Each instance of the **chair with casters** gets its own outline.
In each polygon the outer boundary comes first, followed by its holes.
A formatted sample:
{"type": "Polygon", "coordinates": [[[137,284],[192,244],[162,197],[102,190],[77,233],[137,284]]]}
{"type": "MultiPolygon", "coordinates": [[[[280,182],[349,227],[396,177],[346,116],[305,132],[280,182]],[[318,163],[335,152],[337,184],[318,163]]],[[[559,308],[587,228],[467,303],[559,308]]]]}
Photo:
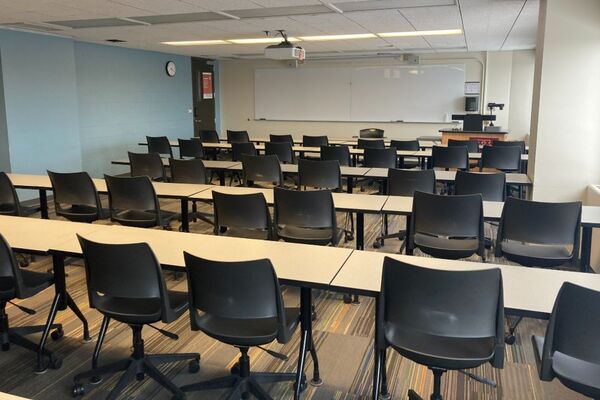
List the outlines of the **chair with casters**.
{"type": "MultiPolygon", "coordinates": [[[[180,160],[172,158],[169,162],[171,173],[171,181],[175,183],[206,184],[209,182],[209,176],[202,160],[198,158],[180,160]]],[[[212,215],[207,213],[199,212],[197,208],[197,201],[192,200],[192,210],[188,217],[194,222],[198,219],[202,220],[212,225],[213,224],[212,215]]]]}
{"type": "MultiPolygon", "coordinates": [[[[258,152],[254,143],[250,142],[232,142],[231,145],[231,149],[232,161],[237,161],[241,162],[244,155],[258,156],[258,152]]],[[[230,183],[230,187],[233,183],[234,178],[241,183],[241,178],[239,172],[233,172],[231,176],[230,183]]]]}
{"type": "MultiPolygon", "coordinates": [[[[6,308],[7,304],[11,304],[17,309],[29,315],[35,315],[36,311],[13,302],[14,299],[29,299],[54,284],[54,276],[49,273],[44,273],[21,269],[18,265],[13,250],[0,233],[0,343],[2,352],[9,351],[12,344],[37,353],[39,352],[39,344],[29,340],[24,336],[40,332],[42,332],[45,339],[52,329],[51,338],[56,341],[64,336],[62,324],[32,326],[10,327],[6,308]]],[[[44,348],[41,353],[48,358],[47,364],[37,365],[35,373],[44,373],[48,367],[55,369],[60,368],[62,363],[60,359],[54,356],[52,352],[44,348]]]]}
{"type": "Polygon", "coordinates": [[[157,322],[172,323],[188,311],[188,295],[184,292],[168,290],[163,277],[161,267],[155,255],[147,243],[118,244],[104,244],[91,241],[77,235],[82,249],[85,268],[87,289],[90,308],[95,309],[102,314],[103,318],[92,359],[92,369],[78,374],[73,379],[72,396],[79,397],[85,394],[84,379],[89,379],[90,383],[97,384],[101,382],[104,376],[124,372],[106,399],[116,399],[129,383],[135,380],[143,380],[146,375],[171,392],[176,399],[182,399],[186,396],[171,380],[158,369],[159,365],[168,364],[181,361],[189,361],[189,371],[193,373],[199,370],[200,355],[196,353],[164,354],[146,354],[142,333],[144,325],[151,327],[170,339],[178,340],[178,335],[152,325],[157,322]],[[133,353],[127,358],[104,365],[99,365],[99,355],[111,320],[126,324],[131,328],[133,339],[133,353]]]}
{"type": "Polygon", "coordinates": [[[116,222],[124,226],[143,227],[147,228],[159,226],[165,229],[170,229],[170,223],[173,219],[180,218],[179,214],[169,211],[161,210],[153,185],[149,178],[145,176],[133,177],[121,177],[104,175],[108,191],[110,217],[111,221],[116,222]]]}
{"type": "Polygon", "coordinates": [[[305,147],[314,147],[329,146],[329,141],[328,136],[324,135],[317,136],[303,135],[302,140],[302,146],[305,147]]]}
{"type": "Polygon", "coordinates": [[[467,147],[469,153],[479,153],[480,151],[479,142],[476,140],[466,140],[448,139],[447,145],[448,147],[465,146],[467,147]]]}
{"type": "Polygon", "coordinates": [[[276,155],[262,155],[258,156],[244,155],[242,158],[243,178],[245,186],[252,186],[259,183],[276,186],[283,186],[283,177],[279,160],[276,155]]]}
{"type": "Polygon", "coordinates": [[[368,128],[364,129],[359,130],[359,138],[383,138],[384,136],[384,130],[375,128],[368,128]]]}
{"type": "MultiPolygon", "coordinates": [[[[363,165],[367,168],[384,168],[393,169],[397,168],[397,152],[396,148],[391,147],[389,148],[365,148],[364,153],[363,165]]],[[[385,187],[386,183],[385,180],[380,180],[378,193],[382,195],[385,191],[385,187]]],[[[375,179],[367,179],[367,182],[371,183],[375,179]]],[[[361,191],[364,191],[364,186],[361,186],[361,191]]]]}
{"type": "Polygon", "coordinates": [[[565,386],[575,392],[594,399],[600,399],[600,350],[596,343],[600,332],[600,317],[597,310],[600,305],[600,292],[579,286],[569,282],[564,282],[558,294],[547,327],[545,337],[531,336],[540,379],[544,381],[552,381],[555,377],[565,386]]]}
{"type": "Polygon", "coordinates": [[[164,136],[156,137],[146,136],[148,148],[148,153],[157,153],[168,158],[172,158],[173,154],[170,142],[168,137],[164,136]]]}
{"type": "Polygon", "coordinates": [[[289,143],[293,145],[294,144],[294,140],[292,135],[288,134],[279,135],[275,134],[270,134],[269,137],[269,141],[272,143],[289,143]]]}
{"type": "MultiPolygon", "coordinates": [[[[219,342],[239,348],[240,359],[229,374],[207,381],[189,384],[180,389],[185,392],[204,391],[218,389],[230,389],[225,398],[230,400],[245,399],[251,396],[262,400],[273,399],[261,385],[296,380],[296,373],[251,372],[248,352],[251,347],[256,347],[279,359],[287,360],[287,356],[262,347],[274,341],[284,344],[289,342],[299,324],[300,316],[300,308],[285,308],[276,274],[272,265],[268,259],[234,262],[223,262],[204,259],[185,252],[184,256],[188,275],[188,290],[191,326],[193,331],[200,331],[219,342]],[[225,297],[229,301],[221,301],[225,297]]],[[[302,374],[300,391],[306,386],[305,379],[302,374]]]]}
{"type": "Polygon", "coordinates": [[[337,160],[340,166],[352,166],[350,151],[348,146],[344,145],[336,146],[332,146],[328,145],[326,146],[322,145],[320,149],[320,154],[321,160],[337,160]]]}
{"type": "Polygon", "coordinates": [[[484,146],[482,151],[481,164],[481,169],[487,168],[507,172],[519,172],[521,167],[521,149],[517,146],[484,146]]]}
{"type": "Polygon", "coordinates": [[[359,138],[357,142],[357,148],[362,149],[384,149],[385,147],[385,143],[383,139],[363,139],[359,138]]]}
{"type": "Polygon", "coordinates": [[[109,211],[103,208],[96,188],[91,178],[87,172],[61,173],[47,171],[49,177],[51,181],[56,214],[71,221],[89,223],[109,217],[109,211]]]}
{"type": "Polygon", "coordinates": [[[500,147],[504,147],[517,146],[520,148],[521,154],[526,154],[526,145],[525,141],[509,141],[495,140],[492,142],[492,146],[500,147]]]}
{"type": "MultiPolygon", "coordinates": [[[[495,244],[495,257],[504,257],[508,260],[529,267],[540,267],[545,268],[556,267],[574,263],[578,257],[582,206],[581,202],[571,202],[555,203],[532,201],[507,196],[502,212],[495,244]]],[[[516,339],[514,332],[523,318],[519,317],[509,325],[509,331],[506,337],[506,344],[514,344],[516,339]]]]}
{"type": "MultiPolygon", "coordinates": [[[[416,191],[427,193],[435,193],[436,178],[434,170],[416,170],[388,169],[387,190],[387,194],[391,196],[400,196],[413,197],[416,191]]],[[[382,231],[380,236],[376,238],[373,247],[378,248],[382,247],[385,243],[385,239],[397,238],[403,241],[402,242],[399,253],[402,253],[406,245],[407,229],[391,234],[388,233],[388,214],[382,215],[382,231]]],[[[410,226],[410,216],[406,216],[406,227],[410,226]]]]}
{"type": "Polygon", "coordinates": [[[288,164],[295,164],[296,158],[291,143],[287,142],[266,142],[265,145],[265,155],[276,155],[281,163],[288,164]]]}
{"type": "Polygon", "coordinates": [[[244,131],[227,130],[227,142],[230,143],[241,143],[250,142],[249,135],[247,131],[243,130],[244,131]]]}
{"type": "Polygon", "coordinates": [[[128,152],[128,156],[130,164],[131,174],[132,177],[146,176],[147,177],[154,181],[166,181],[166,175],[162,159],[158,153],[138,153],[128,152]]]}
{"type": "Polygon", "coordinates": [[[467,146],[432,146],[432,168],[439,168],[447,170],[451,169],[466,170],[469,168],[469,152],[467,146]]]}
{"type": "MultiPolygon", "coordinates": [[[[390,147],[394,147],[399,151],[420,151],[420,145],[418,140],[391,140],[390,147]]],[[[400,157],[399,168],[405,169],[410,168],[415,168],[420,166],[419,159],[414,157],[405,157],[400,157]]]]}
{"type": "MultiPolygon", "coordinates": [[[[199,135],[200,141],[203,143],[220,143],[219,134],[214,130],[200,130],[199,135]]],[[[204,149],[206,156],[211,159],[216,160],[221,149],[215,148],[211,148],[209,149],[204,149]]]]}
{"type": "Polygon", "coordinates": [[[179,147],[179,155],[181,159],[188,158],[196,158],[200,159],[205,158],[205,153],[203,148],[202,143],[199,138],[192,138],[190,139],[178,139],[179,147]]]}
{"type": "MultiPolygon", "coordinates": [[[[376,378],[373,382],[382,382],[374,393],[388,399],[387,376],[385,369],[387,348],[390,347],[404,357],[428,368],[433,374],[433,391],[430,400],[442,400],[441,389],[441,375],[450,370],[457,371],[481,383],[496,387],[496,383],[465,370],[489,363],[495,368],[503,368],[505,346],[503,340],[504,316],[502,276],[499,268],[465,271],[421,268],[386,256],[384,261],[376,324],[377,328],[375,363],[376,378]]],[[[408,391],[408,400],[424,400],[413,390],[408,391]]]]}
{"type": "Polygon", "coordinates": [[[228,236],[255,239],[272,240],[273,236],[271,217],[264,195],[260,193],[242,194],[238,195],[221,193],[213,189],[212,193],[215,219],[214,220],[214,234],[221,236],[228,236]]]}
{"type": "Polygon", "coordinates": [[[332,194],[330,190],[299,191],[276,187],[274,193],[274,231],[276,239],[281,239],[287,242],[321,245],[330,245],[337,246],[342,232],[338,230],[332,194]]]}
{"type": "Polygon", "coordinates": [[[456,259],[466,258],[476,254],[485,262],[485,244],[483,224],[483,204],[481,194],[467,195],[440,195],[416,191],[413,198],[413,207],[410,222],[409,233],[407,243],[407,254],[412,255],[415,248],[419,248],[423,252],[437,258],[456,259]]]}

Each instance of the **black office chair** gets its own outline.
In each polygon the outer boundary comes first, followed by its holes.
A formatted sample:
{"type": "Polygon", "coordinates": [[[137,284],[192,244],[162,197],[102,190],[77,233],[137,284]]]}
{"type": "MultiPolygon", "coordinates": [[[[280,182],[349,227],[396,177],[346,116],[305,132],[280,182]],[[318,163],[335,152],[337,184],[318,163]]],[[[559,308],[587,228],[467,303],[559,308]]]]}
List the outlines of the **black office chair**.
{"type": "MultiPolygon", "coordinates": [[[[0,233],[0,344],[3,352],[9,351],[11,343],[38,353],[38,344],[31,341],[23,336],[44,331],[45,336],[53,329],[51,336],[54,340],[60,339],[64,334],[62,324],[55,324],[47,328],[45,325],[34,326],[10,327],[6,307],[9,304],[29,315],[34,315],[36,311],[12,302],[15,299],[26,299],[34,296],[54,284],[54,278],[52,274],[36,272],[19,268],[13,250],[0,233]]],[[[48,364],[37,366],[36,372],[41,373],[45,371],[48,366],[53,369],[61,368],[62,361],[45,348],[42,353],[49,358],[48,364]]]]}
{"type": "Polygon", "coordinates": [[[545,337],[532,336],[532,341],[538,368],[539,376],[542,381],[551,381],[556,377],[566,387],[585,396],[596,399],[600,398],[600,350],[597,344],[598,336],[600,332],[600,316],[598,312],[600,305],[600,292],[565,282],[558,293],[546,332],[545,337]]]}
{"type": "Polygon", "coordinates": [[[479,153],[480,151],[479,142],[476,140],[465,140],[449,139],[447,143],[447,147],[466,146],[467,148],[469,153],[479,153]]]}
{"type": "Polygon", "coordinates": [[[276,239],[282,239],[287,242],[322,245],[330,244],[336,246],[340,239],[340,231],[338,231],[332,194],[330,190],[300,191],[276,187],[274,193],[274,222],[276,239]]]}
{"type": "MultiPolygon", "coordinates": [[[[202,160],[198,158],[188,159],[183,160],[171,158],[169,162],[171,173],[171,181],[175,183],[205,184],[209,183],[209,176],[202,160]]],[[[190,219],[195,223],[198,218],[212,225],[213,224],[212,215],[204,212],[199,212],[197,208],[197,201],[192,200],[192,210],[188,217],[190,219]]]]}
{"type": "Polygon", "coordinates": [[[122,225],[147,228],[160,226],[166,229],[170,229],[170,222],[180,216],[170,211],[161,210],[152,182],[146,176],[134,177],[124,177],[110,176],[105,174],[104,177],[106,181],[108,192],[110,215],[111,221],[117,222],[122,225]]]}
{"type": "Polygon", "coordinates": [[[469,167],[469,154],[467,146],[432,146],[432,168],[441,168],[447,170],[452,168],[462,170],[467,170],[469,167]]]}
{"type": "Polygon", "coordinates": [[[473,172],[457,171],[455,179],[455,194],[460,195],[481,194],[484,201],[504,201],[506,194],[506,174],[502,172],[496,173],[479,173],[473,172]]]}
{"type": "Polygon", "coordinates": [[[27,206],[20,202],[18,195],[14,186],[6,173],[0,171],[0,215],[19,216],[28,216],[40,211],[40,206],[27,206]]]}
{"type": "Polygon", "coordinates": [[[249,136],[248,132],[244,130],[242,131],[227,130],[227,142],[230,143],[237,143],[250,142],[249,136]]]}
{"type": "Polygon", "coordinates": [[[166,175],[162,159],[158,153],[138,153],[128,152],[128,156],[130,164],[131,176],[134,177],[145,176],[154,181],[166,181],[166,175]]]}
{"type": "Polygon", "coordinates": [[[200,355],[196,353],[164,354],[149,355],[145,353],[142,331],[144,326],[150,326],[168,338],[178,340],[177,335],[152,325],[157,322],[169,323],[176,320],[188,310],[187,293],[168,290],[163,278],[161,266],[149,245],[145,243],[121,244],[105,244],[93,242],[78,235],[83,254],[89,303],[90,307],[100,312],[103,318],[92,360],[92,369],[75,375],[72,391],[74,398],[85,394],[85,387],[81,380],[89,378],[91,383],[98,384],[104,376],[124,371],[120,379],[107,398],[115,399],[133,379],[143,380],[146,375],[171,392],[178,399],[182,399],[186,396],[171,380],[158,369],[159,365],[189,360],[189,371],[193,373],[199,370],[200,355]],[[133,352],[129,358],[98,367],[98,358],[111,319],[129,325],[132,331],[133,341],[133,352]]]}
{"type": "MultiPolygon", "coordinates": [[[[504,205],[495,243],[495,257],[504,257],[509,260],[528,267],[556,267],[574,262],[578,258],[582,206],[581,202],[551,203],[524,200],[511,197],[507,197],[504,205]]],[[[514,344],[516,339],[514,334],[523,317],[518,317],[509,327],[509,331],[505,339],[507,344],[514,344]]]]}
{"type": "Polygon", "coordinates": [[[280,135],[274,134],[270,134],[269,137],[269,141],[273,143],[289,143],[293,145],[294,144],[294,140],[292,135],[288,134],[280,135]]]}
{"type": "MultiPolygon", "coordinates": [[[[254,143],[250,142],[231,142],[232,154],[232,161],[242,161],[242,157],[245,155],[257,156],[258,152],[256,148],[254,143]]],[[[230,183],[230,187],[235,179],[240,182],[241,180],[240,176],[238,172],[233,172],[231,176],[230,183]]]]}
{"type": "Polygon", "coordinates": [[[525,141],[509,141],[495,140],[492,142],[492,146],[500,147],[504,147],[508,146],[509,147],[513,146],[517,146],[520,148],[521,154],[526,154],[526,145],[525,141]]]}
{"type": "Polygon", "coordinates": [[[273,234],[271,218],[267,203],[262,193],[256,193],[236,195],[221,193],[217,191],[212,191],[215,218],[214,223],[214,235],[229,236],[256,239],[273,240],[273,234]]]}
{"type": "MultiPolygon", "coordinates": [[[[416,170],[388,169],[387,194],[391,196],[400,196],[413,197],[415,192],[419,191],[427,193],[435,193],[436,178],[434,170],[416,170]]],[[[396,233],[388,234],[388,214],[382,215],[382,226],[383,230],[381,235],[374,240],[373,248],[381,248],[385,243],[385,239],[396,238],[403,240],[399,252],[402,253],[406,245],[406,240],[407,230],[402,230],[396,233]]],[[[406,227],[410,226],[410,216],[406,216],[406,227]]]]}
{"type": "Polygon", "coordinates": [[[352,165],[350,152],[348,146],[344,145],[336,146],[321,146],[320,156],[321,154],[321,160],[337,160],[340,166],[350,166],[352,165]]]}
{"type": "Polygon", "coordinates": [[[361,129],[359,132],[359,137],[362,138],[383,138],[384,136],[384,130],[375,128],[367,128],[365,129],[361,129]]]}
{"type": "MultiPolygon", "coordinates": [[[[364,151],[363,166],[369,168],[397,168],[397,152],[396,148],[391,147],[389,148],[366,148],[364,151]]],[[[377,180],[379,185],[378,194],[384,194],[386,184],[385,180],[377,180]]],[[[367,182],[372,183],[376,179],[368,179],[367,182]]],[[[361,191],[364,191],[364,186],[361,186],[361,191]]]]}
{"type": "Polygon", "coordinates": [[[243,177],[245,186],[252,186],[259,182],[263,183],[267,183],[274,186],[279,186],[283,185],[283,177],[279,160],[276,155],[269,155],[259,156],[243,155],[242,159],[243,177]]]}
{"type": "Polygon", "coordinates": [[[384,149],[385,147],[385,143],[383,139],[361,139],[359,138],[357,142],[357,148],[362,149],[384,149]]]}
{"type": "Polygon", "coordinates": [[[205,153],[203,148],[202,143],[199,138],[193,138],[189,139],[178,139],[179,147],[179,152],[180,158],[196,158],[201,159],[205,157],[205,153]]]}
{"type": "MultiPolygon", "coordinates": [[[[420,145],[418,140],[391,140],[390,147],[394,147],[399,151],[420,151],[420,145]]],[[[414,157],[399,157],[400,162],[398,166],[402,169],[420,167],[419,159],[414,157]]]]}
{"type": "MultiPolygon", "coordinates": [[[[472,271],[457,271],[422,268],[386,257],[384,261],[377,324],[379,334],[377,339],[376,371],[382,371],[381,389],[383,395],[387,395],[386,348],[391,347],[404,357],[427,367],[432,371],[434,379],[431,400],[441,400],[441,377],[447,370],[456,370],[475,380],[496,387],[495,382],[475,375],[464,370],[478,367],[489,362],[494,368],[502,368],[504,360],[504,345],[503,341],[504,315],[502,278],[501,272],[498,268],[472,271]]],[[[414,390],[409,390],[408,395],[409,400],[423,400],[414,390]]]]}
{"type": "MultiPolygon", "coordinates": [[[[188,273],[188,289],[191,326],[193,331],[201,331],[210,337],[224,343],[238,348],[241,352],[237,367],[233,373],[211,380],[183,386],[180,390],[188,392],[228,388],[232,389],[225,398],[233,400],[250,398],[250,394],[258,399],[267,400],[272,399],[261,385],[296,380],[296,375],[292,373],[258,373],[250,371],[250,359],[247,353],[250,347],[260,347],[276,341],[283,344],[288,343],[299,324],[300,308],[285,308],[276,274],[271,263],[268,259],[240,262],[220,262],[203,259],[185,252],[184,256],[188,273]]],[[[283,359],[288,358],[271,350],[265,350],[271,355],[283,359]]]]}
{"type": "Polygon", "coordinates": [[[169,158],[173,158],[173,154],[169,139],[165,136],[156,137],[146,136],[148,148],[148,153],[158,153],[162,156],[165,156],[169,158]]]}
{"type": "MultiPolygon", "coordinates": [[[[199,135],[200,141],[203,143],[220,143],[219,134],[214,130],[200,130],[199,135]]],[[[211,159],[216,160],[221,149],[213,148],[208,149],[204,149],[207,158],[211,159]]]]}
{"type": "Polygon", "coordinates": [[[61,173],[47,171],[49,177],[52,184],[54,205],[56,214],[65,218],[71,221],[88,223],[109,217],[109,213],[107,209],[103,209],[97,190],[91,178],[87,172],[61,173]]]}
{"type": "Polygon", "coordinates": [[[413,208],[410,223],[409,237],[407,243],[407,254],[412,254],[414,249],[418,248],[425,253],[438,258],[456,259],[465,258],[477,253],[485,262],[485,245],[483,225],[483,208],[482,197],[479,193],[474,195],[450,196],[433,194],[416,191],[413,198],[413,208]]]}
{"type": "Polygon", "coordinates": [[[315,136],[303,135],[302,142],[302,146],[305,147],[314,147],[329,146],[329,141],[328,136],[324,135],[319,136],[315,136]]]}
{"type": "Polygon", "coordinates": [[[296,160],[294,152],[291,143],[287,142],[266,142],[265,145],[265,155],[276,155],[281,163],[288,164],[294,164],[296,160]]]}
{"type": "Polygon", "coordinates": [[[484,146],[482,151],[481,164],[481,169],[486,168],[494,169],[505,172],[516,172],[520,171],[521,165],[521,149],[517,146],[484,146]]]}

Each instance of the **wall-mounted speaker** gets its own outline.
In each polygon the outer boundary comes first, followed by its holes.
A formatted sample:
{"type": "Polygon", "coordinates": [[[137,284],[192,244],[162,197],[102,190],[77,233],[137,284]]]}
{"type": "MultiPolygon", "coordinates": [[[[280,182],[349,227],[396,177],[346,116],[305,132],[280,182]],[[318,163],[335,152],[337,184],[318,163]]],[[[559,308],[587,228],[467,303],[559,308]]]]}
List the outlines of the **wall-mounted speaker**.
{"type": "Polygon", "coordinates": [[[479,97],[477,96],[466,96],[465,99],[465,111],[468,112],[477,112],[479,109],[479,97]]]}

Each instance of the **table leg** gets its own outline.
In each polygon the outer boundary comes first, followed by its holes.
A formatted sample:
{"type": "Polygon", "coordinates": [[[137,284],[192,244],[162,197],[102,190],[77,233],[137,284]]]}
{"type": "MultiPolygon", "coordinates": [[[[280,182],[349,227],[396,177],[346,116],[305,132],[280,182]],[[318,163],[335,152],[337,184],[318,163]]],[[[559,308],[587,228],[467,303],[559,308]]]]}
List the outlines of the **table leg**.
{"type": "Polygon", "coordinates": [[[48,211],[48,205],[47,198],[46,189],[39,189],[39,194],[40,208],[41,216],[44,220],[49,218],[48,211]]]}
{"type": "Polygon", "coordinates": [[[362,212],[357,212],[356,215],[356,249],[359,250],[364,250],[364,213],[362,212]]]}
{"type": "Polygon", "coordinates": [[[300,352],[299,356],[295,390],[294,399],[298,400],[300,397],[302,382],[304,378],[304,369],[307,350],[310,351],[313,362],[313,377],[311,381],[313,385],[318,386],[322,384],[319,371],[317,355],[312,336],[312,293],[310,288],[302,287],[300,295],[301,311],[301,333],[300,352]]]}
{"type": "Polygon", "coordinates": [[[582,272],[587,272],[591,271],[591,256],[592,236],[593,228],[589,226],[583,226],[582,229],[581,250],[580,261],[580,267],[582,272]]]}
{"type": "Polygon", "coordinates": [[[220,170],[218,171],[219,179],[220,186],[225,186],[225,174],[224,170],[220,170]]]}
{"type": "Polygon", "coordinates": [[[375,311],[376,315],[375,320],[374,350],[374,356],[373,379],[372,400],[379,400],[380,387],[381,379],[381,353],[378,348],[377,342],[379,327],[378,329],[379,313],[379,297],[376,298],[375,311]]]}
{"type": "Polygon", "coordinates": [[[350,193],[350,195],[353,191],[353,177],[349,176],[347,178],[347,193],[350,193]]]}
{"type": "Polygon", "coordinates": [[[183,198],[182,200],[181,198],[181,218],[182,222],[181,229],[184,232],[189,232],[189,221],[188,204],[188,200],[187,198],[183,198]]]}

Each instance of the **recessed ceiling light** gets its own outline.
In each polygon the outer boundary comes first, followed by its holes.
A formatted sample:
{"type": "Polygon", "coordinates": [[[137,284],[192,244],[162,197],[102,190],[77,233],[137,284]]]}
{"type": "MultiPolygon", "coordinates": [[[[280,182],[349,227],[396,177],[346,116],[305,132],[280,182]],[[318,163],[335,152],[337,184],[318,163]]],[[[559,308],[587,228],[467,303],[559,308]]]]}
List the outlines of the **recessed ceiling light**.
{"type": "Polygon", "coordinates": [[[423,36],[446,35],[455,35],[463,33],[462,29],[449,29],[447,30],[439,30],[417,31],[393,32],[380,33],[376,34],[380,37],[404,37],[423,36]]]}
{"type": "MultiPolygon", "coordinates": [[[[283,41],[283,38],[279,37],[273,38],[249,38],[231,39],[227,39],[227,42],[238,44],[259,44],[278,43],[283,41]]],[[[292,42],[299,41],[299,39],[294,37],[287,37],[288,41],[292,42]]]]}
{"type": "Polygon", "coordinates": [[[197,40],[195,41],[178,41],[160,42],[163,44],[175,46],[191,46],[206,45],[210,45],[229,44],[229,42],[222,40],[197,40]]]}
{"type": "Polygon", "coordinates": [[[367,33],[363,34],[353,34],[333,35],[311,36],[304,36],[298,37],[304,41],[317,41],[340,40],[364,39],[369,38],[376,38],[377,36],[371,33],[367,33]]]}

